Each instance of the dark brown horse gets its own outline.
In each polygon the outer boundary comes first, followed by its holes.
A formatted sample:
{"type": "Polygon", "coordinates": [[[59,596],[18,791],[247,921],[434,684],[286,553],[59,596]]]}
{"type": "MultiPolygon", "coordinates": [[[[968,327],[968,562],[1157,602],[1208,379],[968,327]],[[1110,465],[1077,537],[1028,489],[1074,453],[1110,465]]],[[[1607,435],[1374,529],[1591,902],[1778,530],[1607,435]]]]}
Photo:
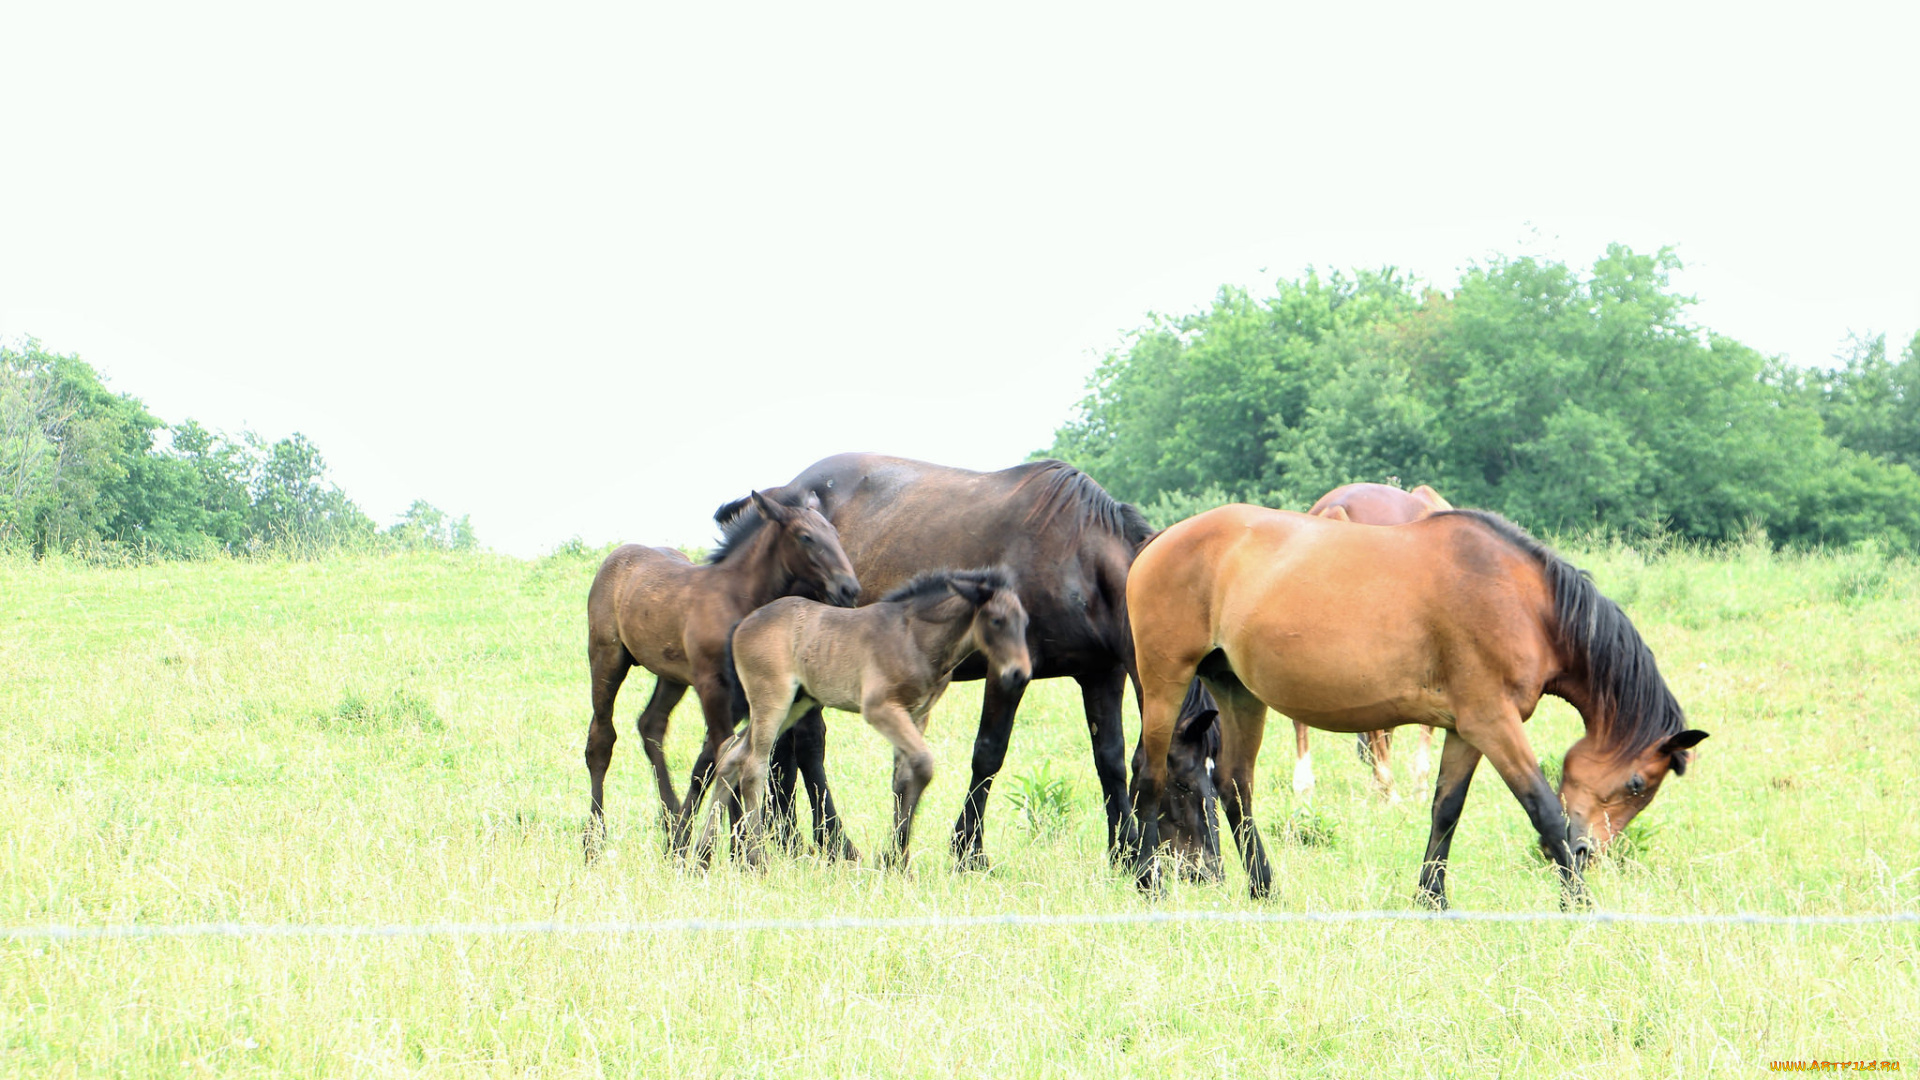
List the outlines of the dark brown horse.
{"type": "Polygon", "coordinates": [[[893,831],[883,864],[904,868],[916,807],[933,774],[934,758],[923,737],[930,713],[962,660],[978,655],[1001,687],[1023,686],[1031,674],[1026,615],[1009,574],[1002,567],[925,573],[875,603],[848,612],[796,597],[777,600],[747,616],[736,629],[730,656],[739,696],[749,704],[749,727],[721,748],[718,770],[720,789],[738,798],[716,798],[696,854],[702,863],[708,858],[723,805],[736,816],[734,852],[759,865],[770,755],[778,735],[821,705],[859,713],[895,747],[893,831]]]}
{"type": "Polygon", "coordinates": [[[1474,768],[1485,755],[1526,811],[1564,884],[1563,904],[1590,904],[1581,873],[1588,858],[1650,803],[1668,773],[1682,773],[1704,732],[1689,729],[1648,648],[1626,617],[1588,578],[1506,520],[1477,511],[1450,511],[1396,528],[1358,528],[1310,515],[1228,505],[1164,530],[1138,555],[1128,583],[1128,602],[1143,695],[1143,764],[1134,781],[1143,838],[1136,867],[1143,888],[1156,885],[1159,810],[1177,714],[1196,672],[1219,702],[1221,738],[1216,774],[1222,805],[1257,897],[1268,893],[1272,874],[1251,812],[1254,770],[1268,707],[1326,731],[1359,732],[1419,721],[1447,729],[1419,893],[1423,902],[1444,907],[1446,857],[1474,768]],[[1546,692],[1570,701],[1586,720],[1587,734],[1567,751],[1558,795],[1544,776],[1522,726],[1546,692]]]}
{"type": "Polygon", "coordinates": [[[603,783],[617,736],[612,717],[616,696],[630,668],[637,664],[657,676],[652,696],[636,723],[657,782],[673,851],[684,850],[692,820],[712,771],[715,752],[735,728],[725,654],[734,627],[748,613],[774,599],[803,592],[851,606],[860,587],[834,529],[803,491],[770,498],[757,491],[749,497],[757,513],[737,519],[724,529],[723,542],[705,564],[693,564],[676,550],[627,544],[607,556],[590,587],[588,651],[593,711],[585,754],[592,794],[586,846],[590,857],[604,833],[603,783]],[[690,685],[698,694],[707,729],[705,743],[693,769],[684,805],[676,796],[662,749],[669,716],[690,685]]]}
{"type": "MultiPolygon", "coordinates": [[[[1430,486],[1422,485],[1408,491],[1386,484],[1358,483],[1339,486],[1317,500],[1307,512],[1311,515],[1375,526],[1396,526],[1416,521],[1454,507],[1430,486]]],[[[1391,731],[1372,731],[1356,737],[1360,756],[1372,766],[1375,788],[1392,800],[1397,801],[1390,765],[1391,731]]],[[[1314,786],[1308,725],[1295,720],[1296,759],[1292,785],[1296,794],[1308,794],[1314,786]]],[[[1420,724],[1420,741],[1411,770],[1416,783],[1424,779],[1430,770],[1433,727],[1420,724]]]]}
{"type": "MultiPolygon", "coordinates": [[[[1126,622],[1126,580],[1134,552],[1152,531],[1136,507],[1116,501],[1088,476],[1059,461],[1038,461],[987,474],[876,454],[842,454],[819,461],[776,492],[817,495],[839,534],[863,587],[862,603],[872,603],[926,569],[1002,565],[1017,577],[1019,599],[1029,615],[1028,644],[1035,679],[1070,677],[1079,683],[1107,814],[1109,848],[1115,858],[1133,842],[1121,709],[1133,649],[1126,622]]],[[[1004,762],[1016,711],[1025,689],[988,681],[972,758],[972,776],[951,844],[963,866],[983,865],[983,817],[992,781],[1004,762]]],[[[1200,828],[1199,800],[1211,789],[1203,758],[1189,755],[1176,783],[1196,793],[1187,808],[1200,828]]],[[[819,752],[823,730],[816,712],[794,728],[798,751],[819,752]]],[[[791,812],[792,769],[782,751],[776,753],[776,795],[791,812]]],[[[983,678],[987,667],[978,658],[963,663],[953,676],[960,681],[983,678]]],[[[739,501],[722,507],[715,516],[724,522],[751,509],[739,501]]],[[[817,772],[819,762],[802,759],[801,773],[817,772]]]]}

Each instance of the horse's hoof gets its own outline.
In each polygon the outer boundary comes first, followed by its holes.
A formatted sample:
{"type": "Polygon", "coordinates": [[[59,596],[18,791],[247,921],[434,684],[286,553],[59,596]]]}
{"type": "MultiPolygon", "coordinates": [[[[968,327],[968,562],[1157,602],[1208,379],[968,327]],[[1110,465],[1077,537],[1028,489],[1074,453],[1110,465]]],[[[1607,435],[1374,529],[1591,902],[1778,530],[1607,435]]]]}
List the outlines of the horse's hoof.
{"type": "Polygon", "coordinates": [[[958,853],[956,859],[956,871],[963,873],[976,873],[985,874],[991,871],[991,862],[984,852],[976,850],[958,853]]]}
{"type": "Polygon", "coordinates": [[[1414,902],[1416,907],[1426,910],[1440,912],[1448,910],[1449,906],[1448,900],[1444,893],[1421,890],[1415,893],[1414,902]]]}

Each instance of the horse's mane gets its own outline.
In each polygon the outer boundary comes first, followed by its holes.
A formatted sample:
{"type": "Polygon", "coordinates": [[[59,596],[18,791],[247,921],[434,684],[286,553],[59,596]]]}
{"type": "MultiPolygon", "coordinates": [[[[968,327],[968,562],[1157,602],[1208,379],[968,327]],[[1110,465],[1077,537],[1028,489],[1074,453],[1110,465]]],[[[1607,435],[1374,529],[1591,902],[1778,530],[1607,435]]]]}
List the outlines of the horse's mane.
{"type": "MultiPolygon", "coordinates": [[[[706,560],[710,564],[719,564],[736,551],[742,550],[765,523],[765,519],[747,496],[722,505],[714,515],[721,528],[721,541],[706,560]]],[[[768,490],[761,493],[782,505],[797,508],[805,505],[806,492],[780,492],[768,490]]]]}
{"type": "Polygon", "coordinates": [[[1016,591],[1015,576],[1004,565],[980,568],[956,570],[948,569],[922,572],[885,594],[881,599],[881,603],[932,600],[936,602],[954,595],[948,586],[957,581],[972,582],[990,587],[995,592],[1016,591]]]}
{"type": "Polygon", "coordinates": [[[1512,522],[1492,512],[1456,509],[1436,513],[1433,517],[1459,517],[1473,520],[1538,561],[1552,589],[1559,641],[1573,663],[1584,667],[1594,710],[1595,737],[1599,745],[1616,760],[1626,760],[1685,728],[1684,712],[1660,674],[1652,652],[1619,606],[1600,592],[1587,573],[1576,568],[1512,522]]]}
{"type": "Polygon", "coordinates": [[[1046,459],[1019,467],[1030,470],[1015,490],[1037,481],[1042,483],[1025,523],[1042,530],[1064,514],[1074,530],[1096,527],[1124,540],[1132,548],[1138,549],[1154,532],[1143,513],[1135,505],[1118,501],[1086,473],[1060,460],[1046,459]]]}

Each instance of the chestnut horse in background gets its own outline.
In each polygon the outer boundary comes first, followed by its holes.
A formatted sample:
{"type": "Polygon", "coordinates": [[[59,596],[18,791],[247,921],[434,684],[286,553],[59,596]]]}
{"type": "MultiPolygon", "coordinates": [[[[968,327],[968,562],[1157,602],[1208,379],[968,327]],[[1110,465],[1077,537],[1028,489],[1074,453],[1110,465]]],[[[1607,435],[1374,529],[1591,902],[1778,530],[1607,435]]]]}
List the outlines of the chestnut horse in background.
{"type": "Polygon", "coordinates": [[[1563,884],[1562,906],[1591,905],[1581,872],[1590,856],[1651,802],[1668,773],[1682,773],[1705,732],[1690,730],[1649,649],[1623,612],[1583,574],[1514,525],[1491,513],[1453,510],[1395,528],[1360,528],[1308,515],[1235,504],[1172,525],[1143,548],[1132,566],[1126,592],[1143,699],[1142,765],[1133,782],[1142,840],[1134,866],[1142,888],[1158,888],[1159,810],[1176,719],[1196,674],[1206,683],[1220,710],[1219,797],[1256,897],[1269,893],[1272,874],[1252,813],[1253,778],[1268,707],[1322,730],[1356,733],[1421,721],[1446,729],[1418,898],[1444,908],[1446,858],[1474,769],[1485,755],[1526,811],[1563,884]],[[1547,781],[1523,728],[1543,693],[1571,702],[1586,722],[1586,734],[1567,750],[1558,794],[1547,781]]]}
{"type": "MultiPolygon", "coordinates": [[[[1319,498],[1307,512],[1311,515],[1375,526],[1396,526],[1419,520],[1454,507],[1430,486],[1422,485],[1408,491],[1387,484],[1355,483],[1336,488],[1319,498]]],[[[1358,735],[1356,745],[1362,760],[1371,763],[1375,788],[1392,801],[1398,801],[1390,767],[1391,730],[1379,730],[1358,735]]],[[[1296,758],[1292,784],[1296,794],[1308,794],[1314,786],[1308,726],[1295,720],[1296,758]]],[[[1412,765],[1412,777],[1417,784],[1430,772],[1433,727],[1420,725],[1420,741],[1412,765]]]]}
{"type": "Polygon", "coordinates": [[[589,859],[604,838],[603,784],[617,736],[612,716],[617,694],[631,666],[640,665],[657,676],[652,695],[636,723],[656,779],[667,823],[670,850],[683,852],[720,744],[733,734],[732,686],[724,658],[735,626],[750,612],[774,599],[805,591],[848,607],[859,594],[859,584],[835,530],[803,491],[774,499],[755,491],[749,498],[758,512],[724,527],[722,544],[704,564],[694,564],[675,549],[625,545],[608,554],[590,586],[588,652],[593,710],[585,754],[590,782],[590,814],[585,841],[589,859]],[[676,796],[662,748],[670,714],[690,686],[697,692],[706,723],[706,741],[693,769],[684,805],[676,796]]]}

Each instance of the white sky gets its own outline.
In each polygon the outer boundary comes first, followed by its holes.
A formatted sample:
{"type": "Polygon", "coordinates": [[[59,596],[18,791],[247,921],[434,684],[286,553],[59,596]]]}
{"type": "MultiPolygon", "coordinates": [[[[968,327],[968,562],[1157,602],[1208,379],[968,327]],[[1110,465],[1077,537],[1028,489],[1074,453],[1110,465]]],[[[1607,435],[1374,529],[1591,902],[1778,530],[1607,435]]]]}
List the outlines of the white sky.
{"type": "Polygon", "coordinates": [[[1306,268],[1395,264],[1442,284],[1491,251],[1544,251],[1589,264],[1609,240],[1680,249],[1699,321],[1768,352],[1823,364],[1852,329],[1908,339],[1920,322],[1920,5],[1675,5],[954,6],[416,5],[6,4],[0,7],[0,335],[79,353],[163,418],[314,438],[341,486],[384,524],[417,496],[472,519],[488,546],[531,555],[566,539],[707,542],[711,508],[834,451],[872,449],[985,469],[1018,462],[1068,417],[1098,356],[1151,311],[1191,311],[1227,282],[1253,285],[1306,268]]]}

